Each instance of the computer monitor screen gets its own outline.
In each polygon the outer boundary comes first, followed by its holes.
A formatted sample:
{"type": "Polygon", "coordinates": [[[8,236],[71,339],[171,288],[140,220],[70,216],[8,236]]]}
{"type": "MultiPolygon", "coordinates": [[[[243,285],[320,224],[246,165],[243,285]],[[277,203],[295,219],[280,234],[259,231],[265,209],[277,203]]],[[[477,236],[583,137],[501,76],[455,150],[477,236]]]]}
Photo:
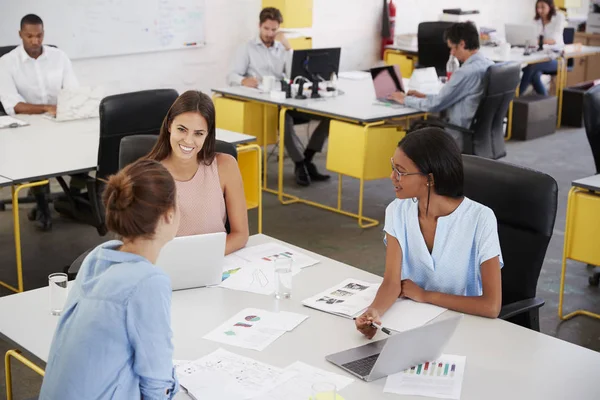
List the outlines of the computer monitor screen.
{"type": "Polygon", "coordinates": [[[322,48],[324,49],[295,50],[293,54],[291,73],[291,78],[294,79],[298,76],[302,76],[311,81],[315,79],[320,80],[329,80],[334,72],[337,75],[339,71],[341,48],[322,48]]]}

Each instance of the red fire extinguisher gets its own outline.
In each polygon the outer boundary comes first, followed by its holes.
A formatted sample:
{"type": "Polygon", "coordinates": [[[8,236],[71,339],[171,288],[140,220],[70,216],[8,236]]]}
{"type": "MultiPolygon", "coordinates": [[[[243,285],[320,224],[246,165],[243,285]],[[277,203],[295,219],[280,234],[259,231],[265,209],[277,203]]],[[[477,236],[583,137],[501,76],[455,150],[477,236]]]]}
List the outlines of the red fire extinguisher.
{"type": "Polygon", "coordinates": [[[395,26],[396,12],[396,7],[393,0],[389,0],[388,5],[389,30],[389,36],[385,37],[382,37],[382,41],[381,56],[383,59],[385,48],[386,46],[394,44],[395,26]]]}

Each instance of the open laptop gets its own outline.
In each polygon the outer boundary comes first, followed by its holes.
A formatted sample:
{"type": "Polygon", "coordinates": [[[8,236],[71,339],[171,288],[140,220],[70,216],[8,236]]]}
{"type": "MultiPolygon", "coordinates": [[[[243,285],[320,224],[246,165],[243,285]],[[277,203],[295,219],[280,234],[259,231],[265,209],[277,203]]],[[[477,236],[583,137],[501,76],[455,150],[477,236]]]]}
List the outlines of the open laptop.
{"type": "Polygon", "coordinates": [[[505,24],[505,29],[506,41],[513,46],[524,47],[528,46],[533,47],[533,46],[537,47],[538,44],[539,34],[538,28],[533,24],[505,24]]]}
{"type": "Polygon", "coordinates": [[[326,356],[327,360],[365,381],[369,382],[397,373],[424,362],[432,361],[441,355],[443,349],[452,336],[463,316],[459,315],[399,333],[394,334],[385,339],[369,343],[365,345],[326,356]]]}
{"type": "Polygon", "coordinates": [[[104,91],[102,87],[92,87],[83,86],[66,89],[62,89],[57,98],[57,107],[56,116],[48,118],[57,121],[68,121],[81,119],[94,118],[99,116],[99,105],[104,96],[104,91]]]}
{"type": "Polygon", "coordinates": [[[400,104],[388,98],[390,95],[398,91],[405,92],[403,85],[402,76],[398,65],[391,65],[393,66],[388,66],[373,68],[370,71],[375,91],[376,98],[378,102],[400,106],[400,104]]]}
{"type": "Polygon", "coordinates": [[[220,284],[222,277],[222,271],[224,260],[226,237],[226,232],[218,233],[177,237],[163,247],[156,262],[157,266],[164,270],[170,278],[173,291],[220,284]]]}

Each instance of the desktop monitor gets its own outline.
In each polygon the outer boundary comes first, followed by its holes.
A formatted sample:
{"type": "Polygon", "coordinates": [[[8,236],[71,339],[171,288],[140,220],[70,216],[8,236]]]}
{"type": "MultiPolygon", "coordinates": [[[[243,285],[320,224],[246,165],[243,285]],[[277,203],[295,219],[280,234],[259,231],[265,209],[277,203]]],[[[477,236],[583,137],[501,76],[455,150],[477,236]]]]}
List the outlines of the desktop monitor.
{"type": "Polygon", "coordinates": [[[320,80],[330,80],[332,73],[338,74],[340,61],[341,48],[325,48],[321,49],[295,50],[293,53],[291,72],[291,78],[294,79],[298,76],[302,76],[311,81],[315,79],[320,80]]]}

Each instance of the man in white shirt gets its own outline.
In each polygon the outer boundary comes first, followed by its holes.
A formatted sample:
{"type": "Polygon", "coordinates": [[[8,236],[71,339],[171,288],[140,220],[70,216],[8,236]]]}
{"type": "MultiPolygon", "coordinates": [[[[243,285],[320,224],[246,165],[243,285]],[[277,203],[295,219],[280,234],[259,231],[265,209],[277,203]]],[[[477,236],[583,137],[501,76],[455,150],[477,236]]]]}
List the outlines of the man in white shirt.
{"type": "Polygon", "coordinates": [[[8,114],[39,114],[46,113],[55,114],[58,95],[61,89],[78,86],[78,82],[73,71],[71,63],[65,53],[59,49],[43,45],[44,32],[42,20],[37,15],[29,14],[22,18],[19,34],[22,40],[22,45],[0,58],[0,100],[8,114]]]}
{"type": "MultiPolygon", "coordinates": [[[[228,84],[257,88],[262,78],[266,76],[274,76],[278,81],[285,78],[286,61],[290,58],[291,48],[283,33],[278,30],[283,20],[280,10],[272,7],[267,7],[261,11],[259,19],[259,36],[249,41],[241,47],[237,54],[228,79],[228,84]]],[[[322,119],[310,138],[306,150],[302,153],[300,141],[294,130],[294,119],[305,123],[317,117],[311,115],[295,112],[287,112],[285,122],[285,147],[288,154],[295,164],[295,175],[296,183],[301,186],[308,186],[313,181],[324,181],[330,179],[329,175],[320,174],[312,160],[315,153],[320,152],[329,133],[329,119],[322,119]]]]}
{"type": "MultiPolygon", "coordinates": [[[[7,114],[38,114],[47,113],[55,116],[58,93],[64,88],[78,87],[78,82],[73,71],[71,63],[64,52],[56,48],[43,45],[44,32],[43,21],[37,15],[29,14],[22,18],[19,33],[22,44],[0,58],[0,100],[7,114]]],[[[51,229],[50,211],[47,198],[49,191],[48,185],[31,189],[36,198],[37,206],[29,215],[30,219],[35,220],[40,229],[46,231],[51,229]]]]}

